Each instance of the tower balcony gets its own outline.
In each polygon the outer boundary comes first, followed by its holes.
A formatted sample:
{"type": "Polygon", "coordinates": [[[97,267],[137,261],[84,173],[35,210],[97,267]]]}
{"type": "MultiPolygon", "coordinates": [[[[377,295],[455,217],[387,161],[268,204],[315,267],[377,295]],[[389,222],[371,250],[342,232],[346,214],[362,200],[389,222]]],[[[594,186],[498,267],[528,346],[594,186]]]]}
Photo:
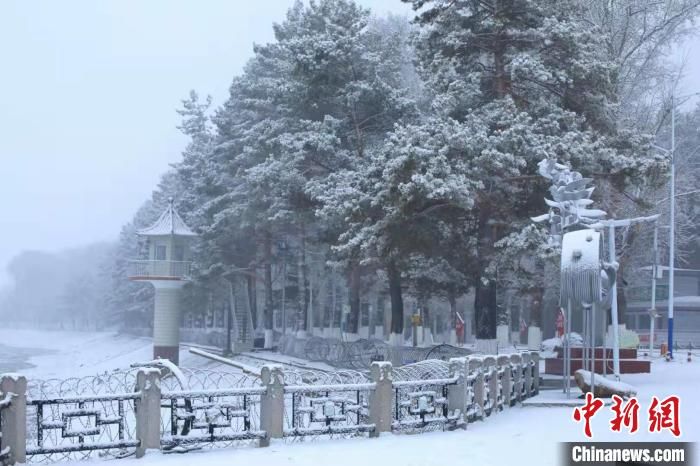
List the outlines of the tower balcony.
{"type": "Polygon", "coordinates": [[[145,281],[160,280],[189,280],[191,275],[191,266],[192,262],[188,261],[147,260],[133,260],[128,263],[127,273],[130,280],[141,280],[145,281]]]}

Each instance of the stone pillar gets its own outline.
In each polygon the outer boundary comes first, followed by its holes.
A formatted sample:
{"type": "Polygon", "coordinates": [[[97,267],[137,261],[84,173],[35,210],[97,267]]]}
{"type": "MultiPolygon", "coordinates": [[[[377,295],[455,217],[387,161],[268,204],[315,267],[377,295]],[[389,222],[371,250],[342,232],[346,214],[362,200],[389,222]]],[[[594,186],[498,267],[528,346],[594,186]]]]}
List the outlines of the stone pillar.
{"type": "Polygon", "coordinates": [[[506,348],[509,344],[509,327],[506,323],[505,325],[498,325],[496,329],[497,331],[496,333],[497,337],[496,339],[498,343],[498,348],[506,348]]]}
{"type": "Polygon", "coordinates": [[[491,402],[491,413],[495,413],[498,409],[498,386],[499,382],[498,377],[498,372],[496,366],[496,358],[493,356],[486,356],[483,361],[485,373],[489,374],[489,378],[487,390],[488,390],[489,398],[491,402]]]}
{"type": "Polygon", "coordinates": [[[510,399],[512,387],[512,375],[510,363],[510,357],[506,355],[502,355],[497,358],[497,362],[501,376],[501,384],[503,407],[510,406],[510,399]]]}
{"type": "Polygon", "coordinates": [[[540,372],[540,363],[539,361],[540,357],[539,352],[534,352],[530,353],[531,358],[534,363],[533,370],[533,390],[535,395],[539,394],[540,372]]]}
{"type": "Polygon", "coordinates": [[[4,464],[10,465],[26,462],[26,427],[27,423],[26,414],[26,395],[27,381],[25,377],[17,374],[4,374],[0,380],[0,402],[4,399],[6,394],[10,394],[10,406],[2,410],[2,425],[0,425],[0,433],[3,435],[0,438],[0,451],[8,447],[10,449],[8,458],[4,464]]]}
{"type": "Polygon", "coordinates": [[[529,352],[525,352],[520,356],[522,357],[523,371],[524,398],[528,398],[531,396],[532,386],[532,372],[530,366],[530,360],[531,360],[529,352]]]}
{"type": "Polygon", "coordinates": [[[261,397],[260,418],[260,428],[266,432],[265,438],[260,440],[259,446],[264,447],[269,446],[271,438],[282,438],[284,434],[284,374],[281,366],[272,365],[263,367],[261,373],[261,379],[263,384],[266,388],[266,393],[261,397]]]}
{"type": "Polygon", "coordinates": [[[153,325],[153,353],[154,359],[167,359],[176,364],[179,364],[180,318],[180,282],[174,282],[170,283],[163,281],[154,284],[155,288],[154,318],[153,325]]]}
{"type": "Polygon", "coordinates": [[[391,432],[392,426],[392,403],[393,399],[392,374],[392,364],[389,362],[372,362],[370,369],[372,382],[376,384],[375,389],[370,392],[369,403],[369,414],[370,422],[375,425],[375,429],[371,434],[372,437],[376,437],[383,432],[391,432]]]}
{"type": "Polygon", "coordinates": [[[528,349],[533,350],[539,350],[541,346],[542,340],[542,332],[539,327],[530,326],[528,329],[528,349]]]}
{"type": "Polygon", "coordinates": [[[522,357],[518,354],[512,354],[510,357],[511,364],[513,377],[513,393],[511,401],[511,405],[514,405],[517,400],[518,402],[521,398],[522,386],[522,357]]]}
{"type": "Polygon", "coordinates": [[[467,413],[469,401],[467,380],[468,378],[468,358],[463,357],[449,359],[449,365],[450,377],[458,377],[456,384],[448,386],[448,394],[447,399],[449,412],[455,412],[460,411],[463,425],[466,428],[468,417],[467,413]]]}
{"type": "Polygon", "coordinates": [[[470,373],[476,373],[476,378],[474,382],[474,402],[477,407],[477,416],[483,419],[485,410],[485,390],[484,379],[481,360],[473,358],[469,358],[468,363],[470,373]]]}
{"type": "Polygon", "coordinates": [[[137,458],[143,457],[147,449],[160,449],[160,409],[161,399],[160,370],[151,368],[143,368],[138,371],[137,376],[137,389],[140,393],[140,398],[136,400],[135,410],[136,424],[136,438],[141,442],[137,448],[136,453],[137,458]]]}

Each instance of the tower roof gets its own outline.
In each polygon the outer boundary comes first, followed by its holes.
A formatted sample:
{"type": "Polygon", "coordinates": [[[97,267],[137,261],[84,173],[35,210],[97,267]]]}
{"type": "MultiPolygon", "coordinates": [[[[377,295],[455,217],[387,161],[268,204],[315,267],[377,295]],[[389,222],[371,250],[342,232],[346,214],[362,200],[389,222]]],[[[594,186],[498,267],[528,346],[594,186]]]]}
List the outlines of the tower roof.
{"type": "Polygon", "coordinates": [[[180,216],[175,210],[173,206],[173,199],[170,198],[167,208],[151,226],[138,230],[137,234],[141,236],[164,236],[168,235],[183,236],[198,236],[185,223],[180,216]]]}

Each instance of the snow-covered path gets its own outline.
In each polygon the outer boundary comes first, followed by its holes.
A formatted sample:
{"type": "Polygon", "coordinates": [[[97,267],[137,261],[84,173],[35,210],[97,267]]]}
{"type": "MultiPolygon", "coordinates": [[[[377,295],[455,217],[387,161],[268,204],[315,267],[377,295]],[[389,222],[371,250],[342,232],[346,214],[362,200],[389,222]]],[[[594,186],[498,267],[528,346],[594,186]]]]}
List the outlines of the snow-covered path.
{"type": "MultiPolygon", "coordinates": [[[[443,465],[447,463],[481,465],[558,465],[558,442],[584,440],[583,427],[572,420],[572,408],[515,407],[481,421],[469,425],[467,431],[439,432],[416,435],[385,435],[377,439],[360,438],[356,439],[307,442],[291,444],[275,441],[270,448],[233,448],[165,455],[153,451],[146,460],[126,459],[117,461],[119,466],[136,466],[146,464],[162,464],[166,466],[249,464],[259,466],[334,464],[333,466],[376,464],[418,466],[443,465]]],[[[20,371],[30,377],[61,377],[92,374],[130,365],[134,362],[148,360],[152,351],[149,339],[105,333],[48,332],[0,330],[0,341],[3,345],[21,348],[39,348],[51,351],[29,358],[36,367],[20,371]]],[[[603,408],[593,420],[594,441],[634,441],[675,440],[669,432],[650,434],[647,430],[647,410],[651,396],[665,397],[674,393],[681,398],[681,441],[700,441],[700,403],[697,399],[697,391],[700,386],[700,359],[687,364],[684,359],[670,364],[658,359],[652,366],[652,375],[635,375],[622,377],[624,381],[638,387],[640,407],[640,431],[633,435],[611,432],[608,426],[612,414],[609,407],[603,408]]],[[[181,357],[185,366],[209,367],[207,362],[183,350],[181,357]]],[[[99,463],[95,460],[61,464],[81,465],[99,463]]]]}

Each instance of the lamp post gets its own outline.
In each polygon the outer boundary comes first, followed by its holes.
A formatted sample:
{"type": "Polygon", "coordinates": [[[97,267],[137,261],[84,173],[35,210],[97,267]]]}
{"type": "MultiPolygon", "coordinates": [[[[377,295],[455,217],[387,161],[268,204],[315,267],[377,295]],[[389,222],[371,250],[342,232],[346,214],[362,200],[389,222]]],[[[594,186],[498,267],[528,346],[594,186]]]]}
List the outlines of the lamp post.
{"type": "Polygon", "coordinates": [[[670,151],[671,159],[670,202],[670,230],[669,253],[669,287],[668,310],[668,349],[670,359],[673,359],[674,302],[674,282],[675,260],[675,105],[674,96],[672,93],[671,100],[671,147],[670,151]]]}

